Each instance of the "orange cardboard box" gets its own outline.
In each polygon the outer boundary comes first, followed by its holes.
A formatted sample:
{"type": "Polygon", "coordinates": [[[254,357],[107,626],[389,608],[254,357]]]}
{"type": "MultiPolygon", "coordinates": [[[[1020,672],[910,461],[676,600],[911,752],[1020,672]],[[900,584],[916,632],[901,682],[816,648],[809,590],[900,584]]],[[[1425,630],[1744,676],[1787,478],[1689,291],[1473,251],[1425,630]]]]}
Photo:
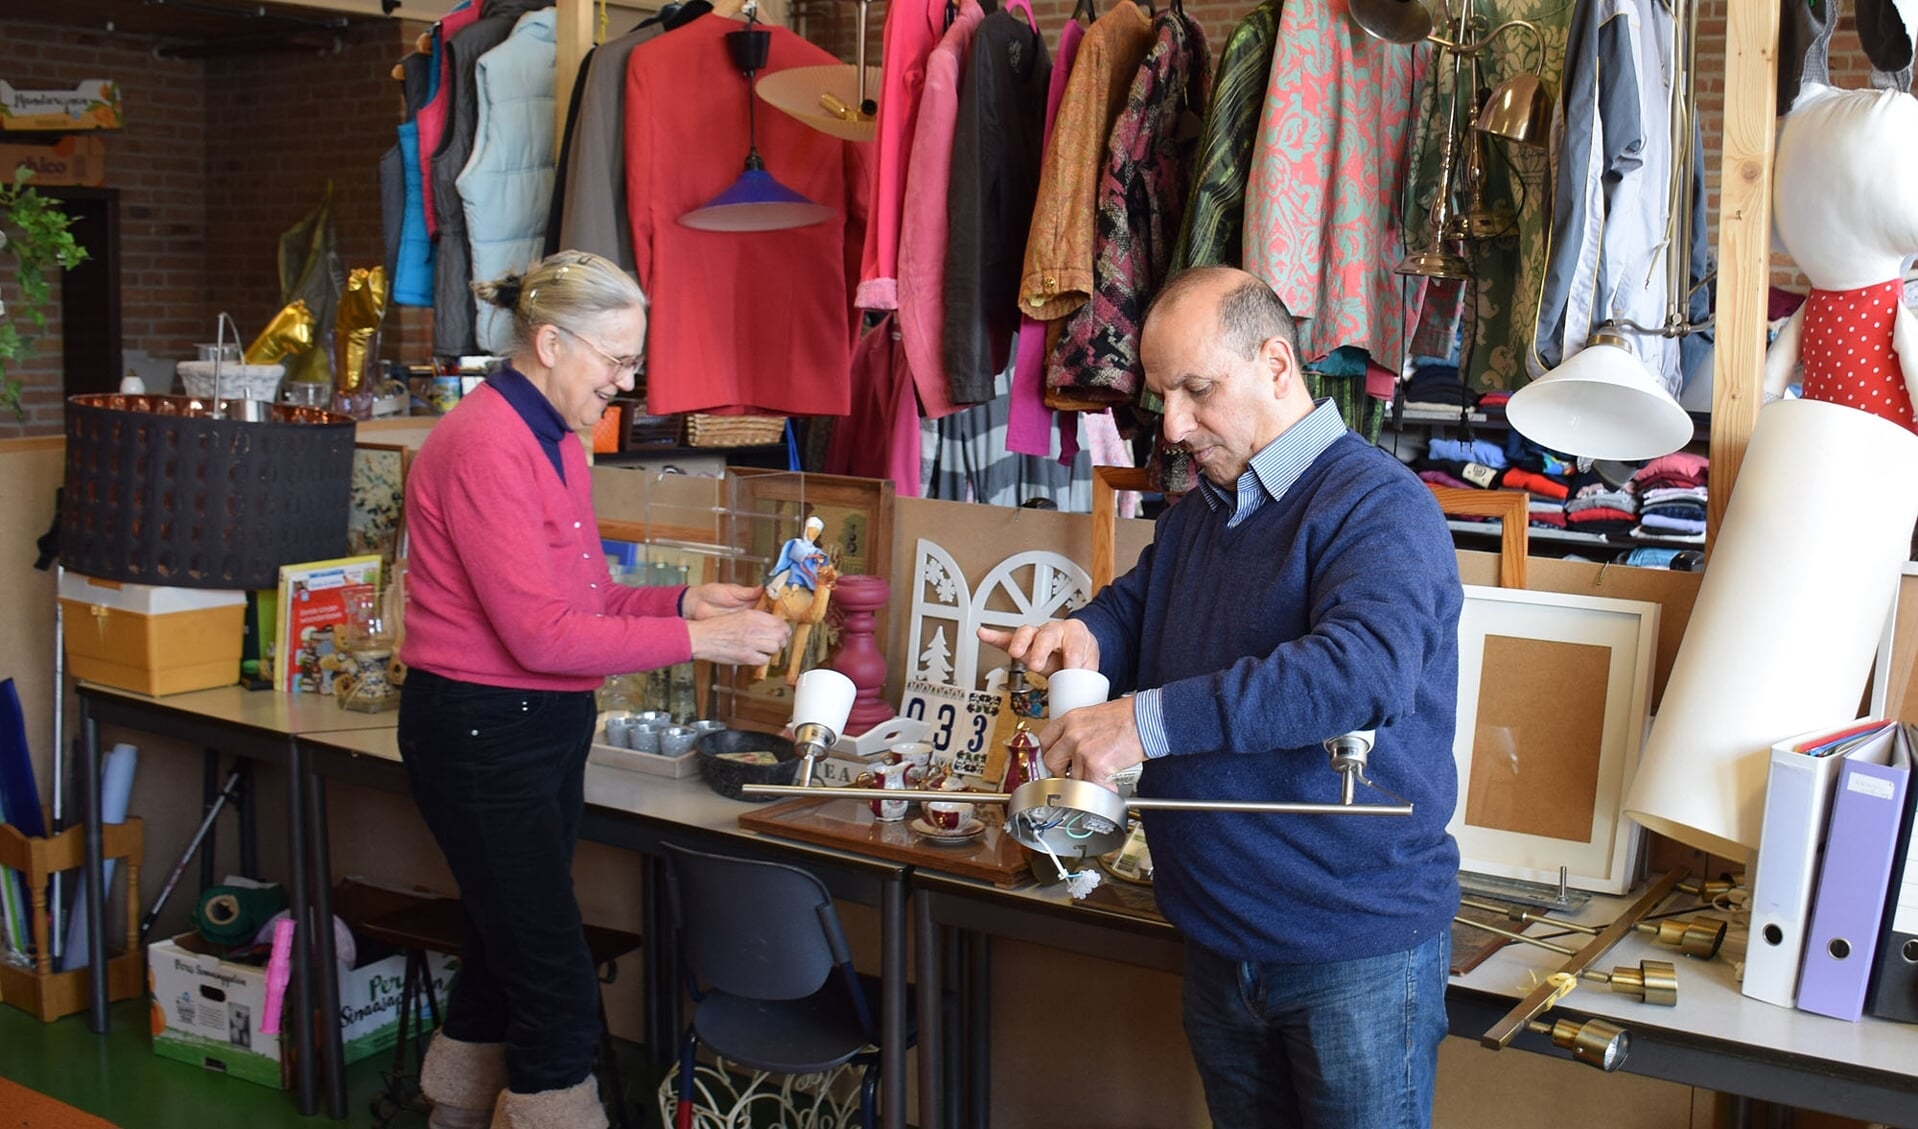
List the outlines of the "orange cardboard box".
{"type": "Polygon", "coordinates": [[[102,186],[106,183],[104,166],[105,146],[103,138],[95,136],[64,136],[52,144],[17,143],[13,142],[0,143],[0,178],[10,183],[15,169],[22,164],[30,167],[34,174],[31,183],[40,186],[102,186]]]}

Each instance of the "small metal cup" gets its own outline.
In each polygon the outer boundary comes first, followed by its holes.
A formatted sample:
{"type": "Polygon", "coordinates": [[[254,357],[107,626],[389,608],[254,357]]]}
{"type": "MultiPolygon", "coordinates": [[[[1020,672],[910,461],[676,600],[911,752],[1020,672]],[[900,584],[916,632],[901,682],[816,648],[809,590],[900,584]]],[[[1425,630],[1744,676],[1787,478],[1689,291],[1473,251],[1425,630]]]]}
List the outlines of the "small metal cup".
{"type": "Polygon", "coordinates": [[[667,756],[677,757],[683,755],[692,749],[699,734],[693,727],[673,725],[656,730],[658,746],[657,751],[667,756]]]}
{"type": "Polygon", "coordinates": [[[629,732],[631,747],[637,751],[652,753],[662,752],[661,741],[662,727],[654,724],[636,722],[629,732]]]}

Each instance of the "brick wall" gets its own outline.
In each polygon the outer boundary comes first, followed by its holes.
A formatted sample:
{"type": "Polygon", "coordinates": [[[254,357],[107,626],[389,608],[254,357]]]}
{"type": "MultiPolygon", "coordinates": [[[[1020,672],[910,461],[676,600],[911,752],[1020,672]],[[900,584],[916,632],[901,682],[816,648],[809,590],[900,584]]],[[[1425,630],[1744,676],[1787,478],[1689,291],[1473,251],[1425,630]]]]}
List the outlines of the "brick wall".
{"type": "MultiPolygon", "coordinates": [[[[88,79],[111,77],[122,85],[127,127],[107,136],[107,182],[120,190],[123,346],[167,355],[192,356],[191,343],[204,338],[201,321],[205,287],[204,156],[207,131],[204,68],[200,62],[162,62],[150,54],[158,40],[9,21],[0,34],[0,76],[21,89],[63,89],[88,79]]],[[[0,438],[60,432],[63,397],[57,282],[51,319],[33,354],[8,371],[25,382],[26,423],[0,416],[0,438]]],[[[12,304],[11,270],[0,269],[0,295],[12,304]]]]}
{"type": "Polygon", "coordinates": [[[207,310],[229,312],[249,339],[282,306],[276,252],[278,236],[319,205],[331,183],[334,223],[342,265],[348,269],[381,265],[385,258],[378,179],[378,159],[392,146],[403,109],[402,89],[389,73],[425,25],[404,21],[360,24],[345,30],[338,53],[247,55],[209,60],[206,65],[207,128],[205,199],[208,225],[205,257],[207,310]]]}

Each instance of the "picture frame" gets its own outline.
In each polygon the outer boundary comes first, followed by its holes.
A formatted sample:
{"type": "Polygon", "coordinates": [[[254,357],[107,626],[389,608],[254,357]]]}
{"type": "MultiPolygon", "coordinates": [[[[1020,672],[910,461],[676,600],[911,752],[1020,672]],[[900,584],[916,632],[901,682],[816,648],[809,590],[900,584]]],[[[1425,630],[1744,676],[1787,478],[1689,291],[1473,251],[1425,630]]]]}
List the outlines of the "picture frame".
{"type": "MultiPolygon", "coordinates": [[[[740,584],[764,584],[764,562],[775,560],[785,540],[800,535],[807,519],[818,515],[826,525],[820,543],[835,553],[835,566],[842,575],[872,575],[891,579],[894,490],[891,481],[833,475],[732,468],[732,509],[741,519],[732,524],[742,543],[735,557],[719,562],[723,579],[740,584]]],[[[731,670],[729,720],[782,727],[791,719],[792,691],[783,678],[791,656],[775,656],[764,679],[756,679],[751,667],[736,667],[731,670]]],[[[838,633],[829,607],[825,623],[811,633],[801,670],[823,663],[838,633]]],[[[875,615],[875,638],[887,639],[889,610],[882,607],[875,615]]]]}
{"type": "Polygon", "coordinates": [[[1623,816],[1623,805],[1647,731],[1660,608],[1653,602],[1467,585],[1459,624],[1460,670],[1454,753],[1458,777],[1458,801],[1448,830],[1459,843],[1462,870],[1557,887],[1562,866],[1568,886],[1620,895],[1633,884],[1644,831],[1623,816]]]}
{"type": "Polygon", "coordinates": [[[347,555],[378,555],[386,572],[390,575],[395,561],[402,556],[400,545],[404,532],[404,490],[414,451],[405,445],[356,443],[353,455],[348,523],[347,555]]]}

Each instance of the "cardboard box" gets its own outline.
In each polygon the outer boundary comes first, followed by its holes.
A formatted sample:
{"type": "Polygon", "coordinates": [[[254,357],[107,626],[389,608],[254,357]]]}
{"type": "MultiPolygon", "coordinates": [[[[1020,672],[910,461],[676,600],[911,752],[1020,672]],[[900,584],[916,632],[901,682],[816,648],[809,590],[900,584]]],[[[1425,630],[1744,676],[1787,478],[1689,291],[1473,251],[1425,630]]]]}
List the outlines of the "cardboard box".
{"type": "Polygon", "coordinates": [[[15,169],[24,164],[33,171],[31,184],[35,186],[103,186],[106,182],[104,170],[105,143],[101,137],[62,136],[52,144],[0,142],[0,178],[11,184],[15,169]]]}
{"type": "MultiPolygon", "coordinates": [[[[196,933],[186,933],[148,946],[148,969],[154,1053],[160,1057],[195,1065],[273,1088],[287,1088],[291,1074],[281,1044],[291,1033],[284,1014],[281,1036],[265,1036],[258,1029],[265,1002],[265,967],[227,961],[196,933]]],[[[404,974],[404,954],[391,954],[340,973],[340,1020],[345,1059],[348,1064],[391,1049],[397,1039],[404,974]]],[[[436,994],[443,1008],[456,960],[433,952],[428,956],[436,994]]],[[[422,1001],[415,1014],[427,1015],[422,1001]]]]}
{"type": "Polygon", "coordinates": [[[158,695],[230,685],[237,681],[245,628],[245,592],[239,591],[161,587],[102,580],[67,572],[62,574],[59,588],[68,669],[75,677],[137,692],[158,695]]]}

